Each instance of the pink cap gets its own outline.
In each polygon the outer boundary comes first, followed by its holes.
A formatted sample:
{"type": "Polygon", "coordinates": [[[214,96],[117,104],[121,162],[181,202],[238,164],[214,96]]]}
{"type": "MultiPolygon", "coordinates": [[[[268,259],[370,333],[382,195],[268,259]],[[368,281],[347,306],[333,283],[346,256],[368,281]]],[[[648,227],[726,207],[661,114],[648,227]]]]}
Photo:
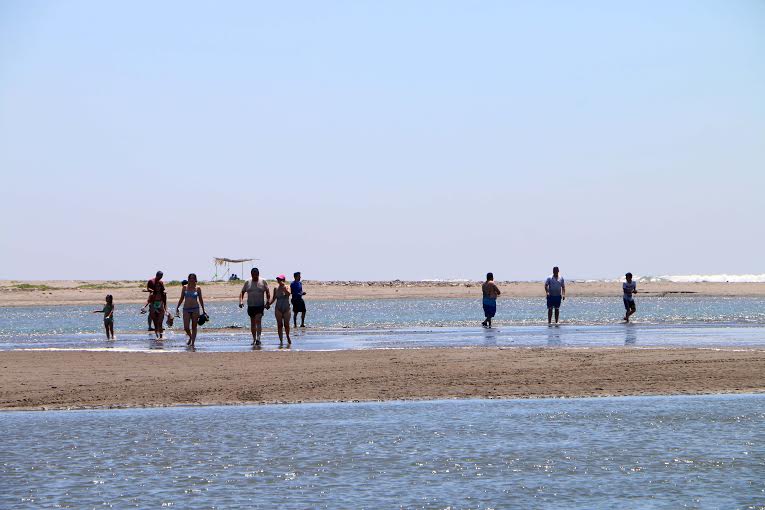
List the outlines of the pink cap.
{"type": "Polygon", "coordinates": [[[281,274],[276,277],[278,281],[279,280],[285,280],[286,282],[286,278],[284,274],[281,274]]]}

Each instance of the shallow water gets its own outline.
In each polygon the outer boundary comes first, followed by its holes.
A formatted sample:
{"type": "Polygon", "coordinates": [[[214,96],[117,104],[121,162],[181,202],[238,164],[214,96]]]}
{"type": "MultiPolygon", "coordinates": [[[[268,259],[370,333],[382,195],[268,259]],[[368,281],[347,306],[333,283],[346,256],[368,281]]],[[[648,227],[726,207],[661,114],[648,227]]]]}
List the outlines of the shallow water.
{"type": "MultiPolygon", "coordinates": [[[[694,347],[717,348],[765,348],[765,327],[743,326],[684,325],[680,326],[658,325],[619,324],[606,326],[511,326],[489,329],[479,328],[443,328],[356,330],[310,330],[293,333],[291,350],[307,351],[396,348],[469,347],[525,348],[534,347],[572,347],[587,348],[610,347],[694,347]]],[[[52,350],[67,349],[160,352],[176,352],[186,350],[186,336],[177,330],[167,334],[165,340],[159,341],[149,334],[131,334],[119,335],[117,341],[107,341],[101,334],[19,336],[6,339],[0,349],[37,349],[52,350]]],[[[197,339],[196,352],[243,351],[252,350],[250,332],[233,333],[203,332],[197,339]]],[[[260,350],[280,349],[276,332],[265,332],[260,350]]]]}
{"type": "MultiPolygon", "coordinates": [[[[480,299],[378,299],[380,300],[307,301],[308,310],[307,323],[318,329],[354,329],[456,327],[476,326],[484,319],[480,299]]],[[[642,297],[637,300],[638,312],[634,319],[642,324],[698,324],[765,325],[765,298],[753,297],[706,297],[684,296],[657,297],[642,297]]],[[[0,308],[0,338],[15,334],[45,334],[100,333],[102,329],[101,315],[90,313],[99,306],[12,307],[0,308]]],[[[588,297],[578,297],[565,300],[560,316],[567,324],[586,325],[612,324],[624,316],[622,298],[588,297]]],[[[543,298],[507,298],[499,301],[495,325],[537,325],[546,321],[546,306],[543,298]]],[[[207,310],[212,319],[211,327],[248,326],[250,322],[245,311],[232,302],[215,302],[208,305],[207,310]]],[[[146,315],[139,315],[140,305],[123,305],[116,303],[115,330],[141,331],[147,327],[146,315]]],[[[275,328],[273,312],[268,310],[264,317],[264,327],[275,328]]],[[[177,328],[181,321],[176,321],[177,328]]]]}
{"type": "Polygon", "coordinates": [[[0,414],[4,435],[0,458],[0,508],[162,507],[193,508],[257,507],[262,508],[504,508],[509,507],[582,508],[761,508],[765,503],[765,396],[740,396],[599,398],[595,399],[486,400],[120,410],[116,411],[18,412],[0,414]]]}
{"type": "MultiPolygon", "coordinates": [[[[487,330],[477,327],[482,319],[480,303],[475,300],[455,299],[362,300],[346,301],[309,301],[308,330],[293,331],[293,349],[314,350],[453,346],[542,347],[658,346],[675,347],[765,347],[765,299],[746,297],[711,297],[641,297],[634,325],[619,324],[623,311],[620,298],[574,298],[566,301],[562,309],[562,326],[547,328],[545,303],[538,299],[512,298],[501,300],[494,329],[487,330]]],[[[117,306],[115,327],[118,341],[107,343],[101,330],[100,315],[90,313],[92,306],[31,307],[3,308],[0,314],[0,350],[28,348],[147,350],[180,350],[185,348],[185,339],[179,320],[163,342],[156,342],[152,334],[140,333],[146,326],[146,316],[137,314],[138,305],[117,306]]],[[[233,303],[212,303],[208,308],[213,328],[229,328],[224,331],[211,331],[203,326],[197,342],[197,351],[249,350],[251,338],[248,330],[242,327],[250,322],[245,313],[233,303]]],[[[273,315],[270,311],[264,318],[264,349],[278,347],[273,315]]]]}

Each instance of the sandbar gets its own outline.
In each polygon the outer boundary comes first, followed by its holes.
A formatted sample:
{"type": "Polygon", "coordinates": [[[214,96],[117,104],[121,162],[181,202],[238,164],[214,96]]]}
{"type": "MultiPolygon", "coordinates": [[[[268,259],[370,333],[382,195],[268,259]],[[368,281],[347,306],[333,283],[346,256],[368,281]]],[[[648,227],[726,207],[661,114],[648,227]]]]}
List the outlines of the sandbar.
{"type": "Polygon", "coordinates": [[[129,353],[73,351],[0,351],[0,409],[66,409],[190,405],[207,405],[423,399],[506,398],[564,397],[732,393],[759,393],[765,391],[765,351],[757,349],[724,350],[696,349],[603,348],[595,349],[555,348],[437,348],[421,349],[310,352],[300,351],[263,351],[239,353],[129,353]]]}

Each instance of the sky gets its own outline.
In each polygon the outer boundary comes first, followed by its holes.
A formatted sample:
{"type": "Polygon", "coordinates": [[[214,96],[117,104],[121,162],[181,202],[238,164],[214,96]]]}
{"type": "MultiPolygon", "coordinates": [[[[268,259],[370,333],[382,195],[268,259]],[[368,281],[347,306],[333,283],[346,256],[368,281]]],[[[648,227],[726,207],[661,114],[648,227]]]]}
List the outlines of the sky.
{"type": "Polygon", "coordinates": [[[543,279],[556,264],[568,278],[612,278],[629,271],[639,275],[740,273],[765,273],[765,228],[765,2],[759,1],[450,1],[132,2],[0,0],[0,279],[139,279],[162,269],[170,280],[195,272],[204,280],[213,276],[212,257],[253,257],[265,276],[302,270],[304,278],[345,280],[482,278],[489,270],[500,280],[543,279]]]}

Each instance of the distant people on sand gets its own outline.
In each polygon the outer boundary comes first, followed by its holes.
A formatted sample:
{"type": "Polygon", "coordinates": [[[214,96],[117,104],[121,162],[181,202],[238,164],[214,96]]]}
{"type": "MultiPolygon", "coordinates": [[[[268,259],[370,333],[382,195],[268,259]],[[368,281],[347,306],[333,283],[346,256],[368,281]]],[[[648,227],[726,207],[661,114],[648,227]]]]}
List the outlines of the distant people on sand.
{"type": "Polygon", "coordinates": [[[287,278],[283,274],[276,277],[277,283],[277,287],[274,288],[273,295],[268,305],[275,304],[275,315],[280,343],[281,348],[283,345],[283,333],[286,333],[287,345],[291,345],[289,320],[291,311],[290,302],[291,293],[285,282],[287,278]]]}
{"type": "Polygon", "coordinates": [[[206,316],[201,288],[197,284],[197,278],[196,274],[192,273],[188,277],[188,283],[183,286],[179,300],[175,312],[178,317],[181,304],[183,305],[183,321],[184,329],[188,337],[187,345],[194,348],[197,335],[197,328],[200,316],[206,316]]]}
{"type": "Polygon", "coordinates": [[[262,320],[264,310],[269,308],[269,303],[271,298],[269,289],[267,283],[259,278],[259,269],[254,267],[251,271],[251,280],[246,281],[241,291],[239,299],[239,307],[242,308],[243,304],[244,295],[247,294],[247,312],[251,322],[251,331],[253,338],[252,345],[258,346],[261,344],[262,320]]]}
{"type": "Polygon", "coordinates": [[[110,294],[105,297],[105,306],[100,310],[96,310],[92,313],[103,313],[104,315],[103,320],[107,339],[114,340],[114,322],[113,313],[114,311],[113,296],[110,294]]]}
{"type": "Polygon", "coordinates": [[[547,278],[544,286],[546,294],[547,307],[548,311],[548,324],[552,324],[553,311],[556,325],[559,320],[559,312],[562,300],[565,300],[565,296],[566,290],[564,278],[559,276],[559,269],[557,266],[553,268],[553,275],[547,278]]]}
{"type": "Polygon", "coordinates": [[[292,305],[294,316],[294,327],[297,328],[297,322],[298,314],[301,313],[301,328],[305,328],[306,305],[303,296],[307,294],[303,291],[300,272],[294,272],[294,280],[290,285],[292,305]]]}
{"type": "Polygon", "coordinates": [[[163,273],[158,271],[155,278],[149,281],[151,284],[151,292],[147,302],[141,310],[143,314],[148,306],[149,310],[149,315],[153,322],[155,335],[157,338],[162,339],[164,330],[163,325],[167,308],[167,298],[164,285],[162,281],[163,273]]]}
{"type": "Polygon", "coordinates": [[[490,271],[486,276],[486,280],[482,285],[482,293],[483,299],[482,301],[485,319],[482,323],[483,328],[492,328],[492,319],[496,313],[496,302],[501,293],[498,287],[494,282],[494,275],[490,271]]]}
{"type": "Polygon", "coordinates": [[[623,320],[628,323],[630,318],[636,311],[636,305],[634,300],[634,296],[637,292],[636,282],[634,282],[632,273],[629,272],[625,274],[626,282],[622,284],[623,290],[623,299],[625,310],[625,315],[623,320]]]}

